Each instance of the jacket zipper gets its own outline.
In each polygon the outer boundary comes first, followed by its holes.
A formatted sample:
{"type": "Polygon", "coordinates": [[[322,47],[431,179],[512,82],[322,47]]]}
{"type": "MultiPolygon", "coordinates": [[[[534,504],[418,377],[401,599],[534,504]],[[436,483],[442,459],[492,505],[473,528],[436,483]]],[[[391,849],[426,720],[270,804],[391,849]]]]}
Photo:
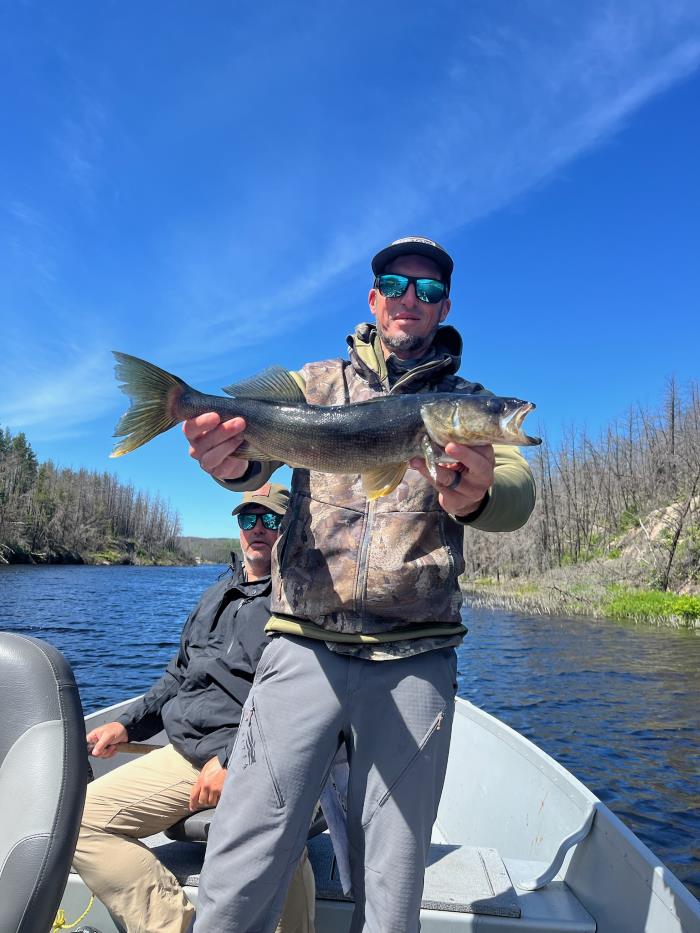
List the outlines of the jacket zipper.
{"type": "Polygon", "coordinates": [[[376,506],[376,500],[370,500],[368,504],[358,556],[358,562],[357,581],[355,595],[356,606],[362,618],[364,618],[366,607],[367,582],[371,533],[376,506]]]}
{"type": "MultiPolygon", "coordinates": [[[[368,504],[365,521],[359,548],[357,564],[357,576],[355,592],[355,606],[363,619],[365,614],[367,598],[367,584],[371,531],[377,504],[376,500],[372,500],[368,504]]],[[[385,391],[381,394],[392,394],[396,388],[410,381],[417,375],[430,370],[444,368],[446,361],[432,361],[411,371],[400,377],[389,392],[385,391]]]]}

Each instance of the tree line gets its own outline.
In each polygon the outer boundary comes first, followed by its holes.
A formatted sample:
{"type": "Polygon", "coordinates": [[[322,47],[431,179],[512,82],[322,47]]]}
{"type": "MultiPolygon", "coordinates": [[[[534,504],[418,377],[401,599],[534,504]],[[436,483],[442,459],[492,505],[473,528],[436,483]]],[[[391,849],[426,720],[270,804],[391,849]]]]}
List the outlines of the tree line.
{"type": "Polygon", "coordinates": [[[0,431],[0,561],[105,559],[139,562],[168,556],[172,559],[186,559],[178,541],[181,531],[180,517],[159,496],[151,497],[119,481],[112,474],[56,467],[50,460],[40,464],[24,433],[13,435],[6,429],[0,431]]]}
{"type": "Polygon", "coordinates": [[[667,591],[700,580],[700,391],[694,382],[682,391],[672,378],[657,411],[635,406],[594,439],[583,429],[569,428],[556,446],[544,442],[529,458],[537,486],[537,504],[528,525],[511,535],[489,535],[468,529],[464,537],[468,578],[529,576],[552,568],[603,558],[617,559],[630,544],[638,561],[644,566],[647,585],[667,591]]]}

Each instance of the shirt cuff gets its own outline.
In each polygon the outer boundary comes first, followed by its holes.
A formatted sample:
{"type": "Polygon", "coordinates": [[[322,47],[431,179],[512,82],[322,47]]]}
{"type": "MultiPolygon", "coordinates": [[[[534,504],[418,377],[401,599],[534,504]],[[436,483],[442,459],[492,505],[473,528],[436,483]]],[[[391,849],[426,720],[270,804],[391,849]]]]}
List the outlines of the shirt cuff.
{"type": "Polygon", "coordinates": [[[470,513],[464,516],[454,515],[450,513],[452,518],[459,523],[467,525],[476,520],[485,510],[489,503],[491,498],[490,490],[487,491],[477,508],[470,513]]]}

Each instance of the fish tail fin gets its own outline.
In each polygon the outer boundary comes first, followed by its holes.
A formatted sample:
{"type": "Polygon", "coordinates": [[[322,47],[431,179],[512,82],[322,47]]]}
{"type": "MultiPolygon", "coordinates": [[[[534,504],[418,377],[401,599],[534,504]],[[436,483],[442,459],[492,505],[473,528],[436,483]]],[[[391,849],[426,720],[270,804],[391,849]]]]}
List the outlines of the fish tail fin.
{"type": "Polygon", "coordinates": [[[113,351],[116,361],[115,372],[117,379],[121,381],[121,390],[131,398],[132,404],[116,425],[114,436],[125,438],[114,447],[110,457],[119,457],[145,444],[159,434],[165,432],[184,418],[177,413],[177,403],[185,391],[192,391],[189,386],[177,377],[144,360],[121,352],[113,351]]]}

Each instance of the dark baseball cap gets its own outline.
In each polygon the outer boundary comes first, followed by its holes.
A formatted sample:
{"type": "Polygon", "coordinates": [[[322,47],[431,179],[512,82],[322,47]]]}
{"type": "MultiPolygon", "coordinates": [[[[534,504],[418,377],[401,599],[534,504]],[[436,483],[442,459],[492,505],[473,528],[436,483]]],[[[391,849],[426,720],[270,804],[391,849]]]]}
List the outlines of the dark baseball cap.
{"type": "Polygon", "coordinates": [[[407,255],[420,255],[431,259],[440,268],[444,281],[449,287],[454,266],[453,260],[444,248],[436,242],[428,238],[416,236],[409,236],[396,240],[376,254],[372,260],[371,267],[375,276],[381,275],[392,261],[400,256],[407,255]]]}
{"type": "Polygon", "coordinates": [[[281,485],[268,483],[257,490],[245,492],[240,504],[232,511],[231,515],[236,515],[251,505],[259,505],[279,515],[284,515],[288,506],[290,495],[289,490],[281,485]]]}

